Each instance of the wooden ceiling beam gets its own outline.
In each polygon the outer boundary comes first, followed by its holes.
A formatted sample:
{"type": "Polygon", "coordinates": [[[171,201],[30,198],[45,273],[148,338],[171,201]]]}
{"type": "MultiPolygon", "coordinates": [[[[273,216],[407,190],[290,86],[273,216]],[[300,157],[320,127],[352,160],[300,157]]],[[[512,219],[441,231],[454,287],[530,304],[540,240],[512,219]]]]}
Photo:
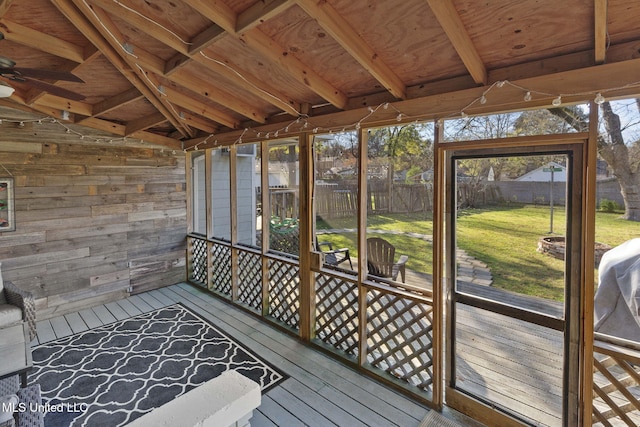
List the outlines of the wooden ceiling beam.
{"type": "Polygon", "coordinates": [[[212,2],[204,0],[182,0],[211,21],[217,24],[231,35],[237,37],[247,46],[277,65],[298,81],[308,87],[317,94],[340,109],[344,109],[348,101],[347,96],[324,79],[310,67],[303,63],[293,55],[257,28],[241,33],[236,33],[237,16],[229,7],[220,2],[212,2]]]}
{"type": "Polygon", "coordinates": [[[607,41],[608,36],[607,29],[607,10],[608,0],[595,0],[594,5],[594,16],[595,38],[594,42],[595,62],[598,64],[604,63],[606,59],[607,41]]]}
{"type": "Polygon", "coordinates": [[[232,95],[227,92],[209,84],[205,80],[192,75],[181,73],[176,73],[170,77],[171,81],[208,99],[211,101],[224,106],[246,117],[259,123],[266,123],[267,117],[265,113],[257,109],[252,105],[232,95]]]}
{"type": "Polygon", "coordinates": [[[151,103],[157,110],[161,112],[184,137],[193,137],[193,131],[176,117],[169,106],[165,105],[164,101],[154,88],[150,87],[132,57],[123,50],[124,39],[106,13],[98,8],[92,7],[82,0],[52,0],[52,2],[105,56],[151,103]]]}
{"type": "Polygon", "coordinates": [[[483,84],[487,84],[487,73],[486,68],[465,28],[455,7],[451,0],[426,0],[432,11],[464,64],[476,83],[483,84]]]}
{"type": "MultiPolygon", "coordinates": [[[[555,96],[535,96],[532,101],[527,102],[523,100],[523,90],[507,85],[501,88],[495,87],[487,96],[488,101],[485,105],[477,102],[470,108],[466,108],[472,102],[479,99],[489,86],[474,87],[457,91],[441,93],[408,100],[393,102],[394,108],[380,109],[360,125],[368,127],[386,126],[397,124],[398,111],[412,120],[419,118],[424,121],[458,116],[463,108],[469,114],[496,114],[502,112],[524,110],[538,108],[549,108],[555,96]]],[[[605,64],[512,81],[516,85],[543,93],[556,94],[562,93],[578,95],[563,95],[562,100],[567,103],[592,101],[596,92],[601,92],[607,97],[634,96],[640,95],[640,85],[631,86],[630,83],[640,82],[640,59],[632,59],[627,61],[605,64]]],[[[371,112],[367,106],[356,109],[312,117],[313,124],[323,132],[327,129],[338,129],[358,123],[371,112]]],[[[235,142],[242,134],[241,130],[215,134],[219,144],[229,144],[235,142]]],[[[257,134],[282,130],[282,122],[251,128],[257,134]]],[[[200,148],[206,148],[212,144],[202,145],[204,138],[185,141],[185,149],[199,144],[200,148]]],[[[252,142],[245,134],[244,142],[252,142]]]]}
{"type": "Polygon", "coordinates": [[[145,130],[158,125],[167,121],[166,117],[159,112],[143,117],[135,119],[126,123],[125,130],[125,136],[129,136],[139,131],[145,130]]]}
{"type": "MultiPolygon", "coordinates": [[[[4,101],[0,100],[0,105],[5,105],[12,108],[27,112],[42,114],[63,122],[68,122],[96,130],[108,132],[119,137],[125,137],[125,126],[105,120],[94,118],[82,118],[76,121],[73,113],[70,115],[68,120],[63,119],[61,115],[62,111],[56,107],[52,107],[45,102],[39,101],[30,106],[19,104],[9,101],[4,101]]],[[[130,136],[153,143],[172,149],[182,149],[182,142],[177,140],[153,133],[144,131],[140,131],[130,136]]]]}
{"type": "Polygon", "coordinates": [[[269,19],[277,15],[287,9],[293,4],[293,0],[262,0],[255,3],[237,16],[235,32],[239,33],[244,32],[252,29],[269,19]]]}
{"type": "Polygon", "coordinates": [[[211,120],[203,118],[192,113],[186,112],[181,111],[180,114],[182,119],[187,123],[193,127],[201,130],[210,134],[218,133],[219,128],[213,125],[211,120]]]}
{"type": "Polygon", "coordinates": [[[319,2],[315,0],[296,0],[298,5],[309,15],[313,18],[358,62],[379,82],[397,98],[406,99],[406,86],[395,73],[363,39],[351,26],[348,21],[327,2],[319,2]]]}
{"type": "Polygon", "coordinates": [[[285,94],[267,84],[260,80],[255,78],[250,75],[242,75],[237,72],[232,67],[228,66],[226,61],[215,57],[211,54],[202,52],[192,57],[192,59],[213,72],[223,77],[253,95],[295,117],[300,114],[300,104],[296,102],[285,94]]]}
{"type": "MultiPolygon", "coordinates": [[[[266,114],[245,102],[234,97],[227,92],[210,84],[202,79],[195,79],[185,78],[176,73],[172,73],[166,76],[170,81],[193,91],[246,117],[259,123],[266,123],[266,114]]],[[[122,7],[110,0],[91,0],[91,3],[138,28],[143,28],[148,35],[177,51],[186,58],[191,55],[182,37],[167,31],[163,31],[149,25],[147,20],[140,15],[122,7]]],[[[160,67],[153,67],[153,73],[163,75],[166,70],[166,62],[160,67]]],[[[142,50],[135,46],[133,54],[140,55],[142,50]]],[[[219,38],[219,33],[223,29],[215,25],[219,29],[212,35],[219,38]]],[[[153,55],[144,51],[144,58],[149,58],[153,55]]],[[[158,64],[162,61],[158,58],[150,62],[158,64]]],[[[210,108],[202,106],[199,110],[210,108]]],[[[179,61],[184,66],[186,61],[179,61]]],[[[205,44],[205,41],[200,41],[205,44]]]]}
{"type": "Polygon", "coordinates": [[[99,116],[113,110],[130,103],[145,98],[137,88],[133,87],[114,96],[105,99],[93,105],[91,116],[99,116]]]}
{"type": "Polygon", "coordinates": [[[0,0],[0,17],[2,17],[4,16],[14,0],[0,0]]]}
{"type": "MultiPolygon", "coordinates": [[[[183,37],[173,31],[167,31],[156,25],[150,25],[150,22],[141,15],[128,8],[122,7],[119,2],[115,2],[112,0],[89,0],[89,3],[116,17],[130,24],[135,28],[139,29],[151,37],[161,41],[166,45],[181,53],[188,54],[188,45],[187,36],[183,37]]],[[[118,37],[119,41],[124,38],[118,37]]]]}
{"type": "Polygon", "coordinates": [[[0,28],[6,39],[30,47],[34,48],[46,53],[73,61],[77,63],[81,63],[86,59],[84,47],[73,44],[50,35],[27,27],[8,20],[4,18],[0,20],[0,28]]]}
{"type": "Polygon", "coordinates": [[[170,87],[163,87],[161,88],[168,98],[170,98],[172,103],[178,106],[212,120],[223,125],[233,129],[239,127],[240,123],[238,120],[228,114],[218,110],[210,106],[203,105],[202,103],[196,101],[191,97],[180,92],[170,87]]]}
{"type": "Polygon", "coordinates": [[[205,49],[209,46],[214,43],[221,38],[225,36],[226,32],[219,26],[214,23],[212,25],[191,39],[187,54],[190,56],[194,55],[205,49]]]}
{"type": "Polygon", "coordinates": [[[345,94],[319,75],[312,67],[304,63],[278,44],[259,29],[255,29],[239,35],[241,41],[245,43],[248,47],[259,53],[288,73],[292,77],[328,102],[341,109],[345,108],[348,102],[348,98],[345,94]]]}

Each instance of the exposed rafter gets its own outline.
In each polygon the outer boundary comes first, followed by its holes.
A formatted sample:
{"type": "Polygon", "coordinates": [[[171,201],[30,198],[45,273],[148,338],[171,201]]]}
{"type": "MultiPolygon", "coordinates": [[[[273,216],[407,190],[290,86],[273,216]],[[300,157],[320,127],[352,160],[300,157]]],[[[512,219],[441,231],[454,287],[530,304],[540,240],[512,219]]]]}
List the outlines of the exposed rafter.
{"type": "Polygon", "coordinates": [[[269,37],[257,28],[241,33],[236,33],[237,15],[225,4],[207,2],[200,0],[183,0],[189,5],[206,17],[217,24],[230,34],[237,37],[252,49],[279,66],[299,82],[305,85],[324,99],[341,109],[346,107],[348,100],[347,96],[323,78],[309,66],[303,63],[288,52],[269,37]]]}
{"type": "Polygon", "coordinates": [[[594,15],[595,41],[594,39],[595,62],[599,64],[604,63],[606,59],[607,39],[607,14],[608,0],[595,0],[594,5],[594,15]]]}
{"type": "MultiPolygon", "coordinates": [[[[266,113],[255,108],[242,100],[236,99],[229,93],[201,79],[185,78],[178,73],[161,73],[160,70],[154,70],[156,74],[164,75],[167,79],[210,99],[216,102],[224,101],[224,105],[251,120],[261,123],[266,123],[266,113]]],[[[175,50],[186,59],[194,55],[197,60],[207,68],[211,68],[212,63],[198,53],[192,53],[193,48],[184,42],[187,36],[181,37],[171,32],[158,29],[148,32],[150,36],[175,50]]],[[[118,5],[110,0],[91,0],[92,4],[100,7],[135,27],[139,27],[149,23],[142,16],[118,5]]],[[[220,36],[221,28],[215,25],[208,29],[214,28],[213,34],[209,34],[214,39],[220,36]]],[[[198,110],[212,110],[211,106],[202,105],[198,110]]],[[[201,45],[208,45],[212,40],[200,40],[201,45]]],[[[180,61],[181,66],[185,65],[187,61],[180,61]]],[[[136,47],[137,54],[141,50],[136,47]]],[[[273,102],[273,98],[269,98],[269,102],[273,102]]],[[[146,58],[152,54],[146,53],[146,58]]],[[[237,74],[233,80],[238,79],[237,74]]],[[[243,80],[241,84],[247,84],[243,80]]],[[[163,66],[165,72],[167,67],[163,66]]]]}
{"type": "Polygon", "coordinates": [[[0,27],[5,38],[14,42],[37,49],[44,52],[79,63],[84,62],[86,53],[83,47],[68,42],[61,39],[10,21],[6,19],[0,19],[0,27]]]}
{"type": "Polygon", "coordinates": [[[116,95],[94,104],[92,110],[92,116],[99,116],[119,107],[141,99],[144,97],[139,90],[134,87],[116,95]]]}
{"type": "Polygon", "coordinates": [[[125,136],[129,136],[139,131],[145,130],[154,126],[156,126],[167,121],[166,117],[164,117],[161,113],[157,112],[148,116],[139,118],[128,122],[125,127],[125,136]]]}
{"type": "Polygon", "coordinates": [[[141,72],[130,56],[123,52],[122,48],[124,41],[108,16],[98,8],[92,9],[82,0],[51,0],[58,9],[72,20],[76,26],[123,74],[154,106],[160,112],[185,136],[192,135],[192,130],[182,122],[156,91],[140,74],[141,72]]]}
{"type": "MultiPolygon", "coordinates": [[[[180,119],[171,106],[144,77],[143,73],[136,64],[135,57],[124,52],[123,47],[125,44],[124,38],[120,33],[107,14],[99,8],[90,8],[83,0],[72,0],[78,9],[91,24],[94,31],[100,34],[99,43],[103,45],[100,49],[101,51],[108,50],[114,52],[118,59],[116,68],[123,69],[122,64],[122,60],[127,64],[126,68],[133,70],[132,74],[136,76],[137,89],[141,91],[145,96],[162,114],[170,122],[185,136],[193,134],[193,131],[185,124],[180,119]]],[[[116,58],[107,58],[113,62],[116,58]]]]}
{"type": "Polygon", "coordinates": [[[252,29],[269,19],[277,15],[288,8],[293,4],[293,0],[264,0],[256,2],[247,9],[238,15],[236,25],[235,31],[239,33],[252,29]]]}
{"type": "Polygon", "coordinates": [[[385,64],[371,47],[358,35],[344,18],[327,2],[318,2],[315,0],[296,0],[299,6],[303,8],[310,16],[314,17],[323,28],[355,59],[388,90],[396,97],[400,99],[406,98],[406,89],[404,84],[391,68],[385,64]]]}
{"type": "Polygon", "coordinates": [[[3,17],[11,5],[13,1],[14,0],[0,0],[0,17],[3,17]]]}
{"type": "Polygon", "coordinates": [[[484,64],[464,26],[456,9],[451,0],[427,0],[430,7],[436,18],[447,35],[453,46],[476,83],[483,84],[487,84],[487,72],[484,64]]]}

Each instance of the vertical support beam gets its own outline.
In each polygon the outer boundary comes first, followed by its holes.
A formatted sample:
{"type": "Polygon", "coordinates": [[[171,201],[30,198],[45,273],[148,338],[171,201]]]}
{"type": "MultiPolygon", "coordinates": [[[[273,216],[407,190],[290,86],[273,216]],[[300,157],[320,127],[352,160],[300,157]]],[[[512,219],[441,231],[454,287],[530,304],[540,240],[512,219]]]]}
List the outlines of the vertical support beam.
{"type": "Polygon", "coordinates": [[[446,198],[445,183],[445,166],[444,151],[442,147],[444,121],[435,121],[434,126],[434,155],[433,236],[432,286],[433,314],[432,318],[433,332],[433,402],[438,409],[442,409],[443,401],[442,381],[443,373],[443,329],[444,305],[443,288],[444,278],[443,269],[445,258],[443,253],[444,245],[445,203],[446,198]]]}
{"type": "Polygon", "coordinates": [[[185,153],[185,169],[186,191],[187,204],[186,205],[187,227],[187,233],[194,233],[193,214],[193,205],[194,201],[193,194],[194,188],[193,169],[194,171],[193,162],[194,160],[193,151],[185,153]]]}
{"type": "Polygon", "coordinates": [[[187,281],[191,277],[192,271],[192,260],[190,256],[192,249],[191,241],[188,235],[194,231],[193,216],[194,193],[193,164],[194,159],[193,156],[193,151],[185,153],[185,172],[186,194],[186,206],[187,228],[187,237],[186,238],[187,242],[185,251],[186,269],[186,275],[187,281]]]}
{"type": "Polygon", "coordinates": [[[212,197],[212,160],[213,150],[208,148],[205,152],[205,184],[206,216],[207,251],[206,258],[207,256],[207,281],[206,285],[209,290],[213,290],[213,267],[212,250],[213,244],[211,241],[213,234],[213,225],[212,208],[213,204],[212,197]]]}
{"type": "Polygon", "coordinates": [[[312,148],[313,136],[307,133],[302,133],[299,138],[300,155],[299,156],[300,174],[299,187],[300,207],[299,211],[300,229],[299,241],[300,245],[299,260],[300,282],[300,337],[307,342],[315,336],[315,296],[314,273],[311,269],[311,261],[313,218],[313,163],[313,152],[312,148]]]}
{"type": "Polygon", "coordinates": [[[270,281],[269,272],[269,260],[265,255],[268,250],[269,244],[269,228],[271,212],[269,193],[269,175],[268,170],[269,148],[268,141],[262,141],[259,146],[261,155],[260,159],[261,163],[261,200],[262,212],[261,223],[262,231],[261,235],[262,263],[262,315],[266,317],[269,313],[269,285],[270,281]]]}
{"type": "Polygon", "coordinates": [[[607,12],[608,0],[595,0],[594,5],[594,31],[595,35],[594,44],[594,59],[596,64],[600,64],[604,63],[606,59],[607,39],[607,12]]]}
{"type": "Polygon", "coordinates": [[[229,164],[230,192],[229,196],[230,204],[230,223],[231,228],[230,232],[231,246],[231,270],[232,290],[231,295],[232,301],[238,301],[238,295],[239,271],[238,252],[236,248],[237,242],[237,146],[232,144],[229,148],[229,164]]]}
{"type": "Polygon", "coordinates": [[[597,147],[598,133],[599,106],[593,102],[590,103],[589,131],[586,153],[587,169],[585,175],[584,192],[585,196],[582,210],[585,214],[583,229],[584,266],[582,270],[583,276],[581,281],[583,285],[581,318],[583,322],[582,352],[580,356],[582,369],[580,382],[582,386],[580,401],[580,425],[592,425],[593,386],[594,316],[594,287],[595,235],[597,147]]]}
{"type": "Polygon", "coordinates": [[[359,366],[363,366],[367,360],[367,351],[368,353],[366,328],[367,322],[367,289],[364,283],[367,277],[367,251],[366,247],[367,231],[367,209],[368,205],[367,174],[368,130],[361,128],[358,132],[358,217],[357,221],[358,227],[357,239],[358,249],[358,260],[357,264],[358,274],[358,331],[359,343],[358,362],[359,366]]]}

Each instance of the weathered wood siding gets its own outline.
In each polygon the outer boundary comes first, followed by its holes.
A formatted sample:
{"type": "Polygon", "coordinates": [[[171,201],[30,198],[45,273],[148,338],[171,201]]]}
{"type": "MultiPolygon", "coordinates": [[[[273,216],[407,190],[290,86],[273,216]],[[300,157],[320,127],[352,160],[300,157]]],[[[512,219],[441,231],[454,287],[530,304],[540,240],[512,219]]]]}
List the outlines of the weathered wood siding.
{"type": "Polygon", "coordinates": [[[121,143],[117,145],[73,142],[63,136],[40,136],[35,124],[27,143],[24,138],[12,138],[10,130],[0,133],[0,176],[12,176],[15,180],[16,231],[0,233],[0,258],[4,278],[33,293],[37,300],[38,318],[42,319],[186,280],[185,265],[186,205],[184,153],[164,150],[146,145],[121,143]]]}

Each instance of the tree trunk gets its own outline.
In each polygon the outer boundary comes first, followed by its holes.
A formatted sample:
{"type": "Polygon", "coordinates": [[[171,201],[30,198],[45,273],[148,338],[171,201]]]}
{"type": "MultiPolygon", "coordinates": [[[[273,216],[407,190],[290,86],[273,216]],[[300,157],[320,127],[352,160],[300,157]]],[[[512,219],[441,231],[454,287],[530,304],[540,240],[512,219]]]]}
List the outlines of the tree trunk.
{"type": "Polygon", "coordinates": [[[637,168],[632,168],[629,156],[628,148],[624,142],[619,116],[614,113],[609,102],[604,102],[602,105],[603,118],[605,122],[605,126],[610,138],[609,144],[601,138],[599,138],[598,150],[601,156],[610,166],[620,186],[622,195],[625,205],[625,213],[623,218],[632,221],[640,221],[640,175],[637,168]]]}

